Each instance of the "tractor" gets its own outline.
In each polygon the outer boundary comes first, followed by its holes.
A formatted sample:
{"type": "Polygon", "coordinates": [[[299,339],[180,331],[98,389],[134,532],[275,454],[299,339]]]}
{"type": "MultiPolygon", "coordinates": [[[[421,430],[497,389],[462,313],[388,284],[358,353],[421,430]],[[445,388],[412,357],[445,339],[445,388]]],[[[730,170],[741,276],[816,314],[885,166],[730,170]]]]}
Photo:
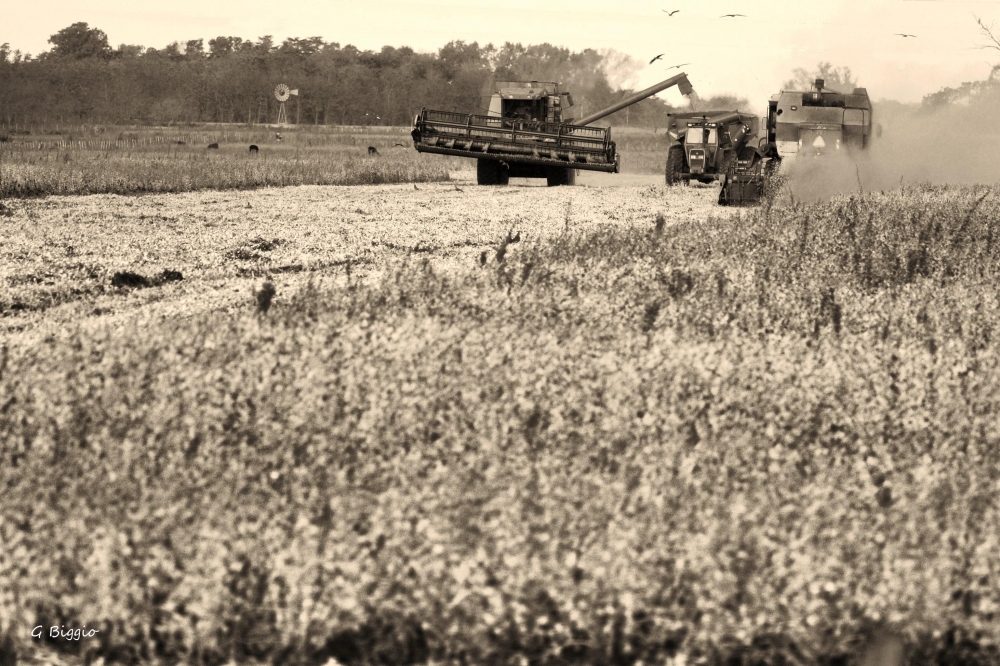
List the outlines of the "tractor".
{"type": "Polygon", "coordinates": [[[668,185],[696,180],[704,184],[723,180],[719,198],[719,204],[740,203],[759,198],[764,176],[771,172],[777,164],[778,156],[773,146],[765,139],[758,139],[759,119],[755,116],[738,111],[705,111],[671,114],[667,132],[673,141],[668,151],[665,173],[665,180],[668,185]],[[736,176],[756,173],[758,177],[742,178],[736,176]]]}
{"type": "Polygon", "coordinates": [[[729,165],[740,151],[758,134],[759,118],[737,111],[705,111],[670,114],[667,131],[672,143],[668,150],[665,175],[667,185],[696,180],[705,184],[722,179],[729,165]]]}

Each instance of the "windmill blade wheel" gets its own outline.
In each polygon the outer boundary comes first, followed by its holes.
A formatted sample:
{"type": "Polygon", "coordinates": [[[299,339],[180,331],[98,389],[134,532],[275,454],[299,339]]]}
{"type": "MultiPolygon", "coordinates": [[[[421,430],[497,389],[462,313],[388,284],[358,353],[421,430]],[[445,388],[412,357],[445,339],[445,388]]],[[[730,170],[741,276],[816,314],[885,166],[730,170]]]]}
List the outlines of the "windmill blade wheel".
{"type": "Polygon", "coordinates": [[[290,95],[290,91],[289,87],[285,84],[278,84],[274,90],[274,95],[277,101],[282,102],[287,101],[290,95]]]}

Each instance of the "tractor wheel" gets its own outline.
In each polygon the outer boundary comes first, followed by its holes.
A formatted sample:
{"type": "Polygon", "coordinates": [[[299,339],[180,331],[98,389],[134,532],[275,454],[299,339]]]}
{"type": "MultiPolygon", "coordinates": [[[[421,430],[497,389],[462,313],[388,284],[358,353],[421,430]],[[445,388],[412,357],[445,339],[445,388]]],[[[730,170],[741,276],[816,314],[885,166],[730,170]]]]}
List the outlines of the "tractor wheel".
{"type": "Polygon", "coordinates": [[[546,176],[547,186],[573,185],[575,182],[575,170],[557,167],[549,168],[546,176]]]}
{"type": "Polygon", "coordinates": [[[480,185],[507,185],[509,181],[509,172],[505,165],[497,160],[478,159],[477,164],[477,183],[480,185]]]}
{"type": "Polygon", "coordinates": [[[682,146],[674,145],[669,148],[667,157],[665,173],[665,181],[667,185],[673,185],[680,181],[684,165],[684,151],[682,146]]]}

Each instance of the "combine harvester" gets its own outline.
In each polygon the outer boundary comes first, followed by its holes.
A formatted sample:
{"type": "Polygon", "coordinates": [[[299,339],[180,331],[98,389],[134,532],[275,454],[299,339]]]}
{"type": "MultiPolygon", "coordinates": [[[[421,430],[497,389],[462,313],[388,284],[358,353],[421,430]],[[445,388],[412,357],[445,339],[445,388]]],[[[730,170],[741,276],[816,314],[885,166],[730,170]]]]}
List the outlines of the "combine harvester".
{"type": "Polygon", "coordinates": [[[865,88],[856,88],[849,95],[825,89],[823,79],[816,79],[813,90],[806,92],[783,91],[770,99],[768,109],[768,140],[776,144],[777,152],[784,158],[819,157],[865,150],[870,146],[872,129],[872,104],[865,88]]]}
{"type": "Polygon", "coordinates": [[[765,188],[767,178],[781,161],[800,162],[805,159],[831,158],[838,155],[852,157],[870,147],[872,130],[872,104],[865,88],[856,88],[849,95],[825,89],[823,79],[816,79],[813,90],[807,92],[783,91],[769,100],[766,122],[766,136],[760,138],[755,147],[750,141],[728,165],[719,199],[719,204],[734,204],[753,203],[759,200],[765,188]]]}
{"type": "Polygon", "coordinates": [[[712,111],[672,114],[668,131],[674,142],[668,151],[665,179],[668,185],[693,180],[704,182],[723,180],[719,204],[754,203],[761,197],[767,180],[782,160],[811,159],[851,154],[868,149],[872,127],[872,108],[866,90],[858,87],[852,94],[843,94],[823,89],[823,79],[816,79],[814,90],[807,92],[783,91],[769,100],[765,136],[758,137],[760,121],[754,116],[736,111],[712,111]]]}
{"type": "Polygon", "coordinates": [[[552,82],[531,82],[501,83],[491,98],[488,115],[481,115],[423,109],[415,118],[411,134],[417,151],[473,158],[477,160],[477,182],[481,185],[506,185],[510,177],[546,178],[548,186],[574,184],[576,169],[619,172],[619,156],[609,128],[589,127],[591,123],[675,85],[685,95],[691,95],[693,89],[685,74],[680,73],[600,111],[575,120],[569,119],[567,111],[572,105],[572,96],[552,82]]]}

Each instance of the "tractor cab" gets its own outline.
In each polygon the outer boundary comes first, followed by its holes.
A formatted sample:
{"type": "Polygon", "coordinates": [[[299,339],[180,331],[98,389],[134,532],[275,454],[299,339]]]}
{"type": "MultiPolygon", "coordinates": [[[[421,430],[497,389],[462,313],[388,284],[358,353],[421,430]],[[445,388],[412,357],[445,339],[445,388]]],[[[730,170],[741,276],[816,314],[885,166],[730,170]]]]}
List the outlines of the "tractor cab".
{"type": "Polygon", "coordinates": [[[725,143],[725,128],[720,126],[716,123],[703,119],[702,121],[689,122],[684,135],[684,144],[689,172],[693,175],[699,175],[705,173],[707,165],[714,165],[721,140],[725,143]]]}

